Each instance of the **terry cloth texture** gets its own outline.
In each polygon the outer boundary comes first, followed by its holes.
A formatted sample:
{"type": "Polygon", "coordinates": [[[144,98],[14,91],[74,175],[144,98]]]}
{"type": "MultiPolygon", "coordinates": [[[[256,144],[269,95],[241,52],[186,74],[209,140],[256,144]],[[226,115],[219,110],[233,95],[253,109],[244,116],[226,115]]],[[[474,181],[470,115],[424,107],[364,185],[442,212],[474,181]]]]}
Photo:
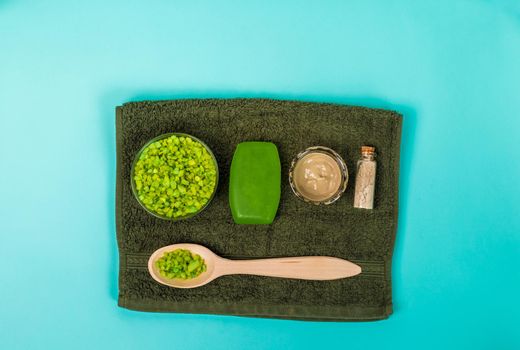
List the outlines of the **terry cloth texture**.
{"type": "Polygon", "coordinates": [[[391,261],[397,225],[399,155],[402,117],[394,111],[342,105],[262,99],[189,99],[183,100],[132,102],[116,108],[117,160],[116,211],[117,235],[120,261],[119,278],[119,305],[129,309],[145,311],[218,314],[312,320],[349,321],[385,319],[392,313],[391,280],[391,261]],[[147,141],[161,134],[170,132],[184,132],[200,138],[213,150],[219,165],[220,177],[216,197],[202,213],[191,219],[174,222],[159,219],[146,212],[133,196],[131,189],[131,168],[135,155],[147,141]],[[155,282],[147,272],[147,261],[152,252],[163,246],[181,242],[202,244],[223,257],[235,259],[321,255],[340,257],[359,264],[364,272],[352,278],[329,281],[311,281],[240,275],[222,277],[205,286],[193,289],[174,289],[155,282]],[[269,225],[234,225],[228,201],[229,168],[236,145],[244,141],[270,141],[278,146],[282,169],[282,184],[279,210],[273,223],[269,225]],[[300,151],[314,145],[328,146],[342,155],[347,163],[350,177],[346,192],[337,202],[328,206],[317,206],[303,202],[292,193],[288,181],[288,172],[291,160],[300,151]],[[377,169],[374,210],[353,209],[355,170],[362,145],[375,145],[377,152],[377,169]]]}

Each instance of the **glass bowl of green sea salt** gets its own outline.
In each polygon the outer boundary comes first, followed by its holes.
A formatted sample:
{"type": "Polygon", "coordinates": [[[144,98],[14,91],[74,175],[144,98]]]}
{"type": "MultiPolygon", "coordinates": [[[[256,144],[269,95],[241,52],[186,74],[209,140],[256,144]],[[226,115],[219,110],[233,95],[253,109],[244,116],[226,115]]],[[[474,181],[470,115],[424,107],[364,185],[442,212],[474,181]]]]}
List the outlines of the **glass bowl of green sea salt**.
{"type": "Polygon", "coordinates": [[[205,209],[214,196],[217,188],[218,180],[218,166],[215,156],[207,145],[196,137],[188,134],[175,132],[160,135],[147,142],[136,155],[131,171],[131,185],[133,194],[142,207],[151,214],[159,218],[169,220],[178,220],[193,217],[205,209]]]}

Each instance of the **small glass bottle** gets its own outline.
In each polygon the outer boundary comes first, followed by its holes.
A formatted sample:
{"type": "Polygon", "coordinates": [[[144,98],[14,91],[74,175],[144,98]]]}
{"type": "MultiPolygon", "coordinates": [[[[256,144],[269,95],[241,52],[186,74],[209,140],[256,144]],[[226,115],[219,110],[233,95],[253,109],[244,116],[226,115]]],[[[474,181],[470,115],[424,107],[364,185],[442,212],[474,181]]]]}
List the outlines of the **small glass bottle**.
{"type": "Polygon", "coordinates": [[[367,146],[361,146],[361,158],[357,163],[357,168],[355,188],[354,207],[366,209],[373,209],[374,203],[375,180],[376,172],[375,147],[367,146]]]}

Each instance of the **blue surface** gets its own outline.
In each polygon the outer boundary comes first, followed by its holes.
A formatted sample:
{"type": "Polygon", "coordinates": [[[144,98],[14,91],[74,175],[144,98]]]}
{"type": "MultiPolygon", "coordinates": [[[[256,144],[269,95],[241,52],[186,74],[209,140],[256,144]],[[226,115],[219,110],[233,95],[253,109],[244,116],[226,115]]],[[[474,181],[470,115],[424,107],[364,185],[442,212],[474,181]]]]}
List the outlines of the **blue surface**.
{"type": "Polygon", "coordinates": [[[517,1],[283,1],[109,1],[28,1],[0,0],[0,184],[0,349],[15,349],[174,348],[252,349],[342,348],[433,348],[520,349],[520,273],[520,185],[520,6],[517,1]],[[405,115],[403,131],[399,227],[394,266],[395,313],[386,321],[367,323],[318,323],[212,316],[139,313],[117,308],[117,254],[114,223],[115,143],[114,106],[132,100],[192,97],[276,97],[280,98],[345,103],[396,109],[405,115]]]}

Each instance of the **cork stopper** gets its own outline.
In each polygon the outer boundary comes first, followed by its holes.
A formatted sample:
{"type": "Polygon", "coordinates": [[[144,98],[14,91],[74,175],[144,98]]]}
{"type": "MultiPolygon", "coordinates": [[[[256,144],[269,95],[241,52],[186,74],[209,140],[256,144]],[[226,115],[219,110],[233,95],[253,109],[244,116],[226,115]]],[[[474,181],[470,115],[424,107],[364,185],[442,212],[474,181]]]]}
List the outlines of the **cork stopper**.
{"type": "Polygon", "coordinates": [[[374,155],[375,153],[375,147],[369,146],[362,146],[361,149],[361,154],[364,155],[374,155]]]}

